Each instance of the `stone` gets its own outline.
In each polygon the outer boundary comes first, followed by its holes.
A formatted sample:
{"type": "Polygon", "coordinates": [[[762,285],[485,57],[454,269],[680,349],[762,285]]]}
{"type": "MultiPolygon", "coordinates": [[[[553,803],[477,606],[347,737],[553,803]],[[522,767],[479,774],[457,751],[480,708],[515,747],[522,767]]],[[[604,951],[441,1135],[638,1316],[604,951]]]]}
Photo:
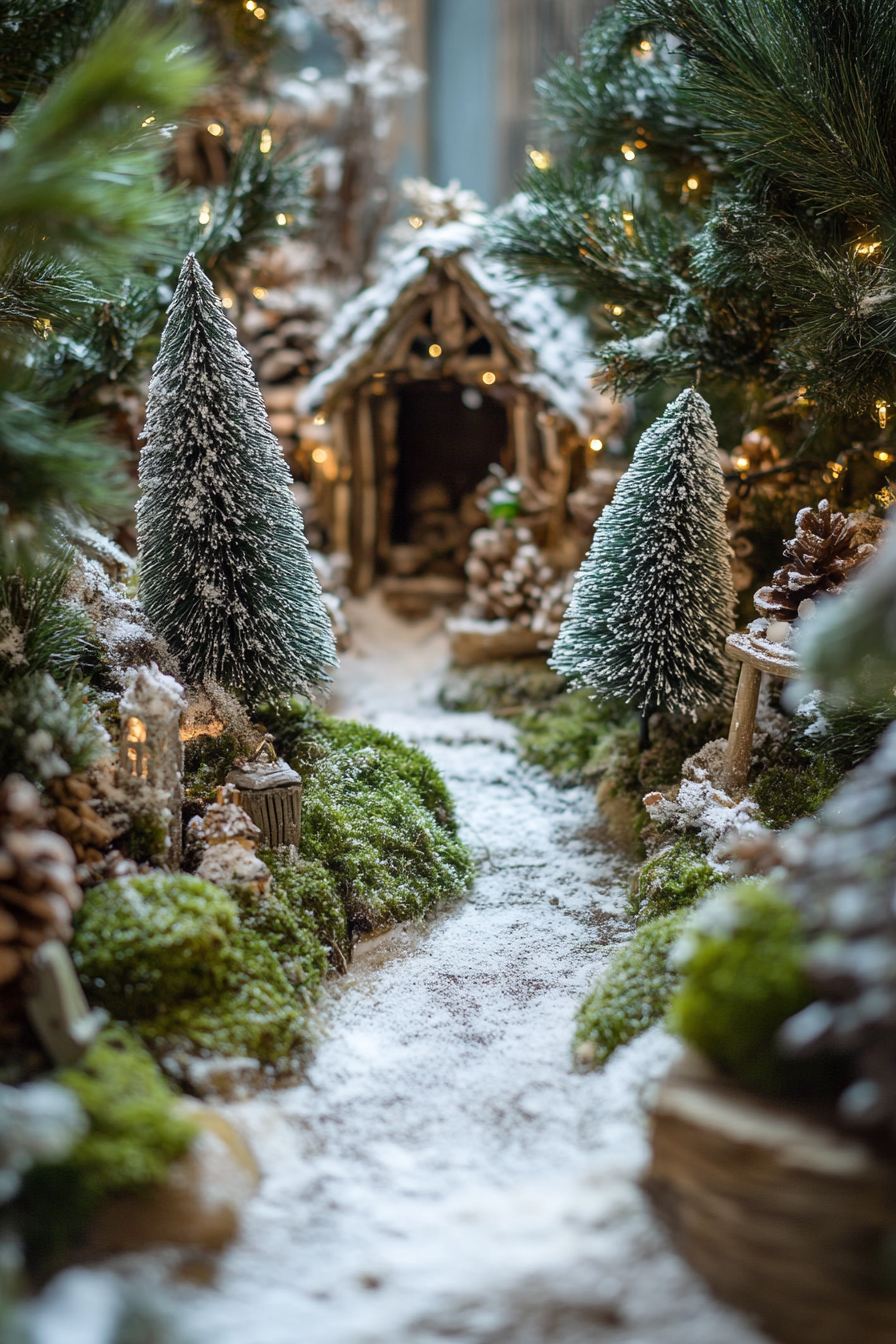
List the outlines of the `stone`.
{"type": "Polygon", "coordinates": [[[199,1128],[198,1136],[188,1152],[171,1166],[166,1182],[142,1192],[112,1197],[105,1203],[94,1222],[88,1246],[89,1253],[107,1255],[138,1251],[162,1244],[219,1250],[236,1236],[242,1212],[258,1185],[260,1176],[253,1154],[244,1139],[221,1113],[194,1101],[183,1101],[184,1114],[199,1128]]]}

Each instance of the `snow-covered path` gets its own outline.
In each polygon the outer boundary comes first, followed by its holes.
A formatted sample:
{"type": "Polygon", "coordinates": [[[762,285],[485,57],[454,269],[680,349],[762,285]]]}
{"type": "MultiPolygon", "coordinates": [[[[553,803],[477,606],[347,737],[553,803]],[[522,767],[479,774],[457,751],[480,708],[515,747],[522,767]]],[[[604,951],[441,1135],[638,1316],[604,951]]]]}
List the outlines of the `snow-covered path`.
{"type": "Polygon", "coordinates": [[[486,715],[448,715],[435,707],[435,672],[446,656],[436,625],[402,626],[369,602],[352,613],[357,645],[340,672],[335,709],[364,716],[423,745],[447,776],[457,801],[464,834],[483,862],[470,897],[435,916],[423,930],[401,929],[367,943],[325,1009],[325,1036],[304,1084],[233,1106],[233,1116],[248,1131],[263,1169],[263,1187],[247,1212],[242,1236],[221,1260],[212,1287],[166,1286],[178,1301],[187,1338],[206,1344],[416,1344],[446,1339],[478,1343],[759,1344],[761,1338],[745,1321],[715,1304],[669,1247],[636,1183],[647,1152],[641,1098],[675,1053],[676,1045],[657,1030],[622,1052],[603,1073],[577,1077],[568,1064],[574,1008],[615,941],[625,937],[623,870],[593,836],[593,798],[584,791],[562,792],[515,761],[511,727],[486,715]]]}

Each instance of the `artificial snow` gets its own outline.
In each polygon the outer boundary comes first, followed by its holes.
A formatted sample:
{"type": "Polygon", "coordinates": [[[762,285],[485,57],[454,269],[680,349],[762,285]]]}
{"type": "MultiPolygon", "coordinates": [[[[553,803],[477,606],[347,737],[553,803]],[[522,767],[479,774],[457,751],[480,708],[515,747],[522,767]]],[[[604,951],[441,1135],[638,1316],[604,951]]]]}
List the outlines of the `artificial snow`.
{"type": "MultiPolygon", "coordinates": [[[[555,788],[543,774],[518,762],[511,725],[484,714],[449,714],[436,708],[436,674],[447,659],[447,639],[435,620],[406,626],[373,596],[349,606],[355,643],[336,678],[335,712],[364,718],[421,744],[444,773],[456,798],[462,832],[481,862],[473,892],[419,927],[403,926],[361,944],[349,976],[335,981],[324,1011],[324,1035],[304,1083],[229,1105],[227,1114],[248,1134],[264,1175],[260,1192],[247,1209],[240,1238],[221,1258],[211,1287],[185,1285],[178,1251],[124,1258],[118,1265],[174,1305],[188,1344],[425,1344],[450,1338],[466,1344],[596,1344],[762,1344],[763,1337],[743,1317],[716,1303],[671,1247],[638,1183],[649,1157],[645,1105],[680,1048],[658,1027],[618,1051],[605,1070],[575,1074],[570,1058],[574,1011],[614,949],[631,935],[625,912],[628,866],[600,845],[592,794],[555,788]]],[[[47,1332],[35,1344],[57,1344],[47,1332]]]]}

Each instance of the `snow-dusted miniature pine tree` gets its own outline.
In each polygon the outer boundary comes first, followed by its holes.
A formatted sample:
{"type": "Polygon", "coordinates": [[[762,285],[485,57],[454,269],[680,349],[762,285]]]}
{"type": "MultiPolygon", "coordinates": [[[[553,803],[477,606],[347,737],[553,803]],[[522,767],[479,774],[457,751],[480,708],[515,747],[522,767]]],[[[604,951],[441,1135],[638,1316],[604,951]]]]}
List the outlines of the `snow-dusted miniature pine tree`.
{"type": "Polygon", "coordinates": [[[693,388],[682,393],[640,438],[630,467],[596,525],[592,547],[577,576],[572,598],[550,661],[574,685],[593,689],[601,699],[617,699],[640,710],[643,724],[656,709],[692,714],[718,697],[727,678],[723,644],[732,627],[734,599],[725,516],[727,495],[717,455],[717,438],[708,404],[693,388]]]}
{"type": "Polygon", "coordinates": [[[290,490],[290,474],[268,421],[249,358],[208,279],[192,254],[184,261],[151,379],[140,469],[141,498],[138,507],[138,534],[141,565],[140,594],[150,620],[177,657],[186,681],[213,680],[250,697],[312,691],[329,681],[325,668],[337,663],[330,622],[307,548],[302,517],[290,490]]]}

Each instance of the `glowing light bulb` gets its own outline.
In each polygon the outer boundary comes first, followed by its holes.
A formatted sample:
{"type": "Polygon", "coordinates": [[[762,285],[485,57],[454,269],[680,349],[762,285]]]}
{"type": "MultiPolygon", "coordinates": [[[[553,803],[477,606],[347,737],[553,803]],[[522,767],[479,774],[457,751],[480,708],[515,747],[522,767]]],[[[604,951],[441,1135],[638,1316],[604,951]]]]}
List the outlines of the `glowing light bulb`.
{"type": "Polygon", "coordinates": [[[613,305],[611,310],[613,315],[617,317],[622,315],[624,311],[623,307],[619,305],[613,305]]]}
{"type": "Polygon", "coordinates": [[[750,462],[748,458],[743,456],[739,456],[734,461],[735,467],[740,471],[745,471],[750,467],[750,462]]]}
{"type": "Polygon", "coordinates": [[[314,418],[313,423],[318,426],[326,425],[327,419],[326,415],[322,413],[318,413],[314,418]]]}
{"type": "Polygon", "coordinates": [[[887,404],[884,400],[880,399],[875,402],[875,409],[877,414],[878,422],[881,428],[886,428],[887,422],[887,404]]]}
{"type": "Polygon", "coordinates": [[[844,470],[844,465],[835,461],[830,461],[825,464],[831,473],[834,480],[837,480],[844,470]]]}
{"type": "Polygon", "coordinates": [[[417,230],[423,227],[424,221],[420,216],[412,216],[407,220],[413,229],[417,230]]]}
{"type": "Polygon", "coordinates": [[[220,123],[216,122],[208,123],[207,129],[208,133],[215,137],[219,137],[223,135],[224,129],[220,123]]]}
{"type": "Polygon", "coordinates": [[[550,167],[551,159],[548,153],[533,148],[529,150],[529,157],[535,167],[541,171],[545,171],[550,167]]]}
{"type": "Polygon", "coordinates": [[[144,128],[154,123],[156,119],[154,115],[151,115],[144,119],[141,124],[144,128]]]}
{"type": "Polygon", "coordinates": [[[623,211],[622,214],[623,221],[628,222],[632,222],[634,219],[634,214],[629,211],[623,211]]]}
{"type": "Polygon", "coordinates": [[[634,143],[635,148],[643,150],[647,148],[647,141],[643,139],[637,139],[634,143]]]}
{"type": "Polygon", "coordinates": [[[288,218],[286,214],[281,212],[276,215],[276,221],[279,226],[284,226],[288,223],[288,218]]]}
{"type": "Polygon", "coordinates": [[[230,293],[224,292],[221,296],[221,300],[222,306],[226,309],[232,308],[234,303],[234,298],[230,293]]]}
{"type": "Polygon", "coordinates": [[[698,190],[700,184],[697,178],[692,176],[687,179],[686,186],[689,191],[694,191],[698,190]]]}
{"type": "Polygon", "coordinates": [[[496,374],[490,370],[482,373],[482,381],[485,385],[490,386],[496,382],[496,374]]]}
{"type": "Polygon", "coordinates": [[[600,438],[594,437],[589,442],[589,447],[593,452],[598,453],[602,450],[604,446],[603,442],[600,438]]]}
{"type": "Polygon", "coordinates": [[[256,0],[244,0],[244,8],[251,13],[256,9],[256,0]]]}
{"type": "Polygon", "coordinates": [[[256,6],[253,12],[255,18],[263,21],[266,17],[266,12],[261,6],[256,6]]]}
{"type": "Polygon", "coordinates": [[[881,245],[880,240],[856,244],[854,250],[855,254],[863,256],[872,256],[881,245]]]}
{"type": "Polygon", "coordinates": [[[268,290],[262,286],[255,286],[252,292],[254,297],[258,300],[264,300],[268,294],[268,290]]]}
{"type": "Polygon", "coordinates": [[[892,455],[882,449],[874,452],[875,459],[885,464],[893,460],[892,455]]]}
{"type": "Polygon", "coordinates": [[[261,153],[265,154],[271,151],[273,141],[271,132],[267,127],[261,131],[259,148],[261,153]]]}
{"type": "Polygon", "coordinates": [[[641,52],[645,53],[649,53],[652,49],[652,43],[648,40],[644,39],[639,44],[639,48],[641,52]]]}
{"type": "Polygon", "coordinates": [[[630,145],[626,144],[621,146],[621,152],[624,158],[628,161],[633,161],[636,157],[634,151],[630,145]]]}
{"type": "Polygon", "coordinates": [[[327,459],[329,455],[329,449],[323,446],[319,446],[313,450],[311,455],[313,461],[319,464],[324,463],[327,459]]]}
{"type": "Polygon", "coordinates": [[[210,222],[211,214],[210,202],[207,199],[201,206],[198,218],[201,225],[206,225],[210,222]]]}
{"type": "Polygon", "coordinates": [[[438,358],[442,353],[442,348],[438,343],[434,343],[429,346],[428,352],[431,358],[438,358]]]}

